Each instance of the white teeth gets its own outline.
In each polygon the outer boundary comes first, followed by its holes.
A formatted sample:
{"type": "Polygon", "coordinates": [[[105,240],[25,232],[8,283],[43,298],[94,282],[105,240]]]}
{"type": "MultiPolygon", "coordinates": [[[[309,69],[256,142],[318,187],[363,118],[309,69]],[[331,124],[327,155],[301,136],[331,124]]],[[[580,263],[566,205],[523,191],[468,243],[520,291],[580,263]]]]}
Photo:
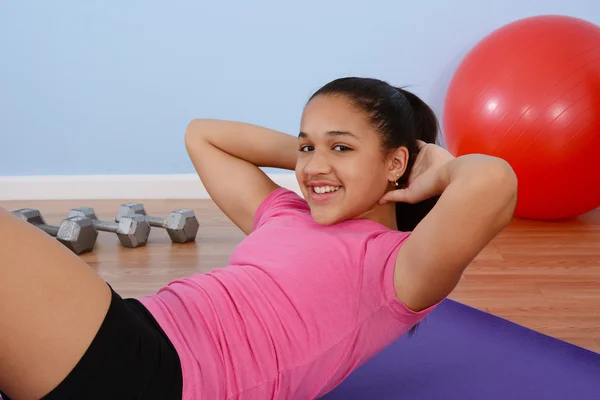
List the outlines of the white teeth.
{"type": "Polygon", "coordinates": [[[316,193],[320,194],[337,191],[338,189],[339,191],[340,187],[328,186],[314,186],[313,188],[316,193]]]}

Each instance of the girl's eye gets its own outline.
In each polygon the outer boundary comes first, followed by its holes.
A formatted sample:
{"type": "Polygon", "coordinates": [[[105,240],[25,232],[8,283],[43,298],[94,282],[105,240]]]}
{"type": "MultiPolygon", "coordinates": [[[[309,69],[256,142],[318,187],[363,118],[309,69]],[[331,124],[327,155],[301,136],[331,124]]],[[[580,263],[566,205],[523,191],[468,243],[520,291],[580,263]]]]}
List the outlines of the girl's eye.
{"type": "Polygon", "coordinates": [[[346,152],[352,150],[348,147],[343,145],[337,145],[333,148],[337,151],[346,152]]]}
{"type": "MultiPolygon", "coordinates": [[[[333,147],[334,151],[341,152],[346,152],[352,150],[348,147],[343,145],[337,145],[333,147]]],[[[305,152],[314,151],[314,146],[308,145],[302,145],[304,146],[300,146],[299,151],[301,152],[305,152]]]]}

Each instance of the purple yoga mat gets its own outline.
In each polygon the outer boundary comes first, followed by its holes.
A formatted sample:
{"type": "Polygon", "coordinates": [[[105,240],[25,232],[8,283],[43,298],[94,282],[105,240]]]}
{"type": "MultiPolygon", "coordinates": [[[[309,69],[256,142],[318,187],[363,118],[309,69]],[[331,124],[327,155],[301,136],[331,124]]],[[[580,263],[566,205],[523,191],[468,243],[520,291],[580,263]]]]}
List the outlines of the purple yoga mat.
{"type": "Polygon", "coordinates": [[[600,400],[600,354],[558,340],[489,314],[447,299],[435,309],[421,324],[411,339],[405,335],[355,371],[339,386],[321,399],[330,400],[376,399],[443,400],[538,400],[600,400]]]}

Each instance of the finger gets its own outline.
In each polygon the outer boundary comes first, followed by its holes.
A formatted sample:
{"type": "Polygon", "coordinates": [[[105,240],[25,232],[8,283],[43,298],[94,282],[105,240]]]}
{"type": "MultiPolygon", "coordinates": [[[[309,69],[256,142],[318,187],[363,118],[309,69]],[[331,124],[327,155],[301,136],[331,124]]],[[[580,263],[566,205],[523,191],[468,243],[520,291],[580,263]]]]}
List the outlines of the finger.
{"type": "Polygon", "coordinates": [[[380,200],[379,202],[380,206],[389,202],[406,202],[410,203],[412,195],[410,189],[398,189],[386,193],[380,200]]]}
{"type": "Polygon", "coordinates": [[[427,145],[427,143],[421,140],[417,140],[417,149],[420,150],[427,145]]]}
{"type": "Polygon", "coordinates": [[[378,202],[379,205],[383,205],[390,201],[390,193],[392,192],[386,192],[380,199],[378,202]]]}

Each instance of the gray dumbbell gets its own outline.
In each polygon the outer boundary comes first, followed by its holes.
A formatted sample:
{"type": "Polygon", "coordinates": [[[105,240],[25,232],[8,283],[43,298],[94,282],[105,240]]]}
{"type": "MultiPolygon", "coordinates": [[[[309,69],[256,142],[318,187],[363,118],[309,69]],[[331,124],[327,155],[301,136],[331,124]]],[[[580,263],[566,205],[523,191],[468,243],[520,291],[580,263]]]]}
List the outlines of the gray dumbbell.
{"type": "Polygon", "coordinates": [[[150,232],[150,226],[143,215],[133,215],[122,218],[120,222],[116,223],[117,222],[102,221],[98,219],[93,208],[85,207],[81,207],[70,210],[68,217],[77,216],[83,216],[91,219],[95,228],[100,231],[116,233],[118,238],[123,246],[133,248],[146,245],[150,232]]]}
{"type": "Polygon", "coordinates": [[[115,220],[118,222],[123,217],[134,215],[144,215],[149,223],[153,227],[157,227],[166,229],[172,242],[181,243],[191,242],[195,240],[199,228],[199,224],[193,210],[183,209],[179,209],[172,212],[165,218],[161,217],[147,216],[143,204],[131,202],[120,206],[115,220]]]}
{"type": "Polygon", "coordinates": [[[91,219],[83,216],[75,216],[62,220],[60,226],[55,226],[47,225],[39,210],[33,209],[21,209],[12,212],[12,214],[27,222],[31,223],[50,235],[57,238],[56,239],[76,254],[80,254],[92,251],[94,247],[98,234],[91,219]]]}

